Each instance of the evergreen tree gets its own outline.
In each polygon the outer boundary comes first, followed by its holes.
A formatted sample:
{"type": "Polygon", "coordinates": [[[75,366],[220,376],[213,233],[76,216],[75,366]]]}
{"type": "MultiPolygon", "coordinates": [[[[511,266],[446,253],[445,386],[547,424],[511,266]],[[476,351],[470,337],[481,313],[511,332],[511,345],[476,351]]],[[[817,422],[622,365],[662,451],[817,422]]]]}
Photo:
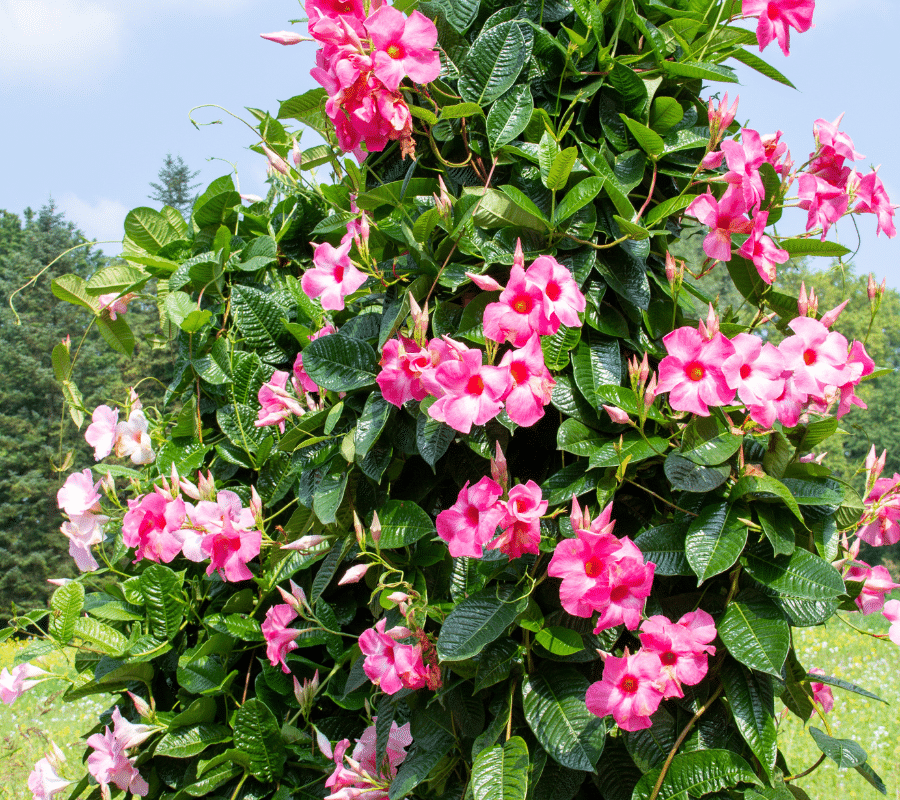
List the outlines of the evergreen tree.
{"type": "Polygon", "coordinates": [[[173,157],[170,152],[165,158],[164,163],[158,174],[159,183],[154,182],[150,184],[154,191],[149,198],[162,204],[170,206],[181,212],[184,217],[189,217],[196,196],[195,191],[200,184],[191,182],[201,173],[197,171],[191,171],[180,156],[173,157]]]}

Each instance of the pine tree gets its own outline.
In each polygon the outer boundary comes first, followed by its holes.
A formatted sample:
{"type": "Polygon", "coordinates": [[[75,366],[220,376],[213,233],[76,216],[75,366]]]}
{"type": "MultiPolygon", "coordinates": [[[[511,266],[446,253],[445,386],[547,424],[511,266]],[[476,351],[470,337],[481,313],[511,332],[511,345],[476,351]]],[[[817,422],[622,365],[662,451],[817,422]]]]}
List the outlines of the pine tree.
{"type": "Polygon", "coordinates": [[[196,196],[194,192],[200,184],[191,182],[201,173],[197,171],[191,171],[180,156],[173,157],[170,152],[165,158],[164,163],[158,174],[159,183],[151,182],[150,184],[154,191],[149,198],[162,204],[170,206],[181,212],[183,216],[189,217],[196,196]]]}

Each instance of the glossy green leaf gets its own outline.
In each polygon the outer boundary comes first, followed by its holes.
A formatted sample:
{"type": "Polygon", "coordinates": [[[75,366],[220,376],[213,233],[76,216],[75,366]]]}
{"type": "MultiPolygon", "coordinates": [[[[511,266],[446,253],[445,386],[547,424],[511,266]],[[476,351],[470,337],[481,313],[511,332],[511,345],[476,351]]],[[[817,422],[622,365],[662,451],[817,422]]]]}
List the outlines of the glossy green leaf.
{"type": "Polygon", "coordinates": [[[424,537],[436,534],[435,526],[430,516],[421,508],[413,502],[392,499],[386,502],[382,507],[378,508],[378,514],[382,529],[379,545],[380,549],[393,549],[412,544],[424,537]]]}
{"type": "Polygon", "coordinates": [[[731,713],[739,731],[764,769],[770,781],[774,779],[777,753],[777,729],[775,721],[774,698],[772,679],[767,675],[755,673],[743,666],[727,660],[723,665],[720,673],[731,713]]]}
{"type": "Polygon", "coordinates": [[[697,517],[692,519],[689,525],[685,543],[687,560],[698,578],[698,585],[713,576],[726,571],[736,562],[747,542],[748,528],[738,520],[740,513],[737,508],[723,501],[703,506],[697,517]]]}
{"type": "Polygon", "coordinates": [[[362,412],[357,423],[354,441],[356,458],[360,460],[364,459],[369,450],[378,440],[392,412],[394,406],[384,399],[380,391],[375,390],[367,398],[362,412]]]}
{"type": "MultiPolygon", "coordinates": [[[[673,758],[657,796],[658,800],[688,800],[692,797],[699,797],[736,784],[740,782],[761,785],[760,781],[745,760],[729,750],[710,749],[697,752],[681,752],[673,758]]],[[[638,783],[632,796],[634,800],[649,800],[661,770],[654,769],[644,775],[638,783]]]]}
{"type": "Polygon", "coordinates": [[[738,451],[743,441],[743,437],[730,431],[723,423],[712,417],[694,417],[685,429],[682,441],[681,456],[697,464],[707,466],[714,466],[723,463],[738,451]]]}
{"type": "Polygon", "coordinates": [[[790,646],[790,628],[782,612],[772,600],[760,594],[743,591],[729,604],[724,614],[716,623],[719,635],[731,655],[747,667],[779,677],[790,646]]]}
{"type": "Polygon", "coordinates": [[[534,108],[534,103],[529,85],[520,84],[512,87],[494,102],[487,117],[486,123],[489,142],[492,150],[495,151],[515,138],[525,130],[531,118],[534,108]]]}
{"type": "Polygon", "coordinates": [[[764,75],[778,82],[791,88],[796,88],[792,82],[779,71],[759,57],[757,54],[747,49],[739,49],[731,53],[732,57],[764,75]]]}
{"type": "Polygon", "coordinates": [[[686,556],[685,547],[687,526],[679,523],[670,523],[652,528],[639,534],[634,541],[644,555],[645,561],[652,561],[656,566],[654,574],[672,576],[676,575],[685,576],[694,574],[686,556]]]}
{"type": "Polygon", "coordinates": [[[529,755],[526,744],[521,737],[513,736],[502,745],[498,745],[481,751],[475,759],[472,769],[472,787],[475,800],[525,800],[528,787],[529,755]]]}
{"type": "Polygon", "coordinates": [[[432,418],[426,411],[417,416],[416,425],[416,441],[419,452],[423,459],[435,470],[437,462],[446,452],[457,434],[455,430],[449,426],[432,418]]]}
{"type": "Polygon", "coordinates": [[[304,367],[312,380],[318,385],[330,390],[347,392],[373,384],[378,371],[378,360],[374,350],[367,342],[337,333],[313,341],[303,352],[304,358],[304,367]]]}
{"type": "Polygon", "coordinates": [[[556,208],[554,215],[554,223],[558,224],[568,219],[584,206],[593,201],[602,189],[605,182],[604,178],[592,177],[581,181],[571,188],[556,208]]]}
{"type": "Polygon", "coordinates": [[[660,65],[664,71],[670,75],[679,77],[694,78],[710,81],[717,81],[737,84],[738,80],[732,69],[709,62],[692,62],[664,61],[660,65]]]}
{"type": "Polygon", "coordinates": [[[126,236],[138,246],[152,255],[158,254],[160,250],[168,244],[182,238],[180,234],[166,218],[160,212],[148,207],[139,207],[130,211],[125,218],[124,227],[126,236]]]}
{"type": "Polygon", "coordinates": [[[196,726],[186,727],[171,727],[157,744],[154,750],[154,756],[164,756],[180,759],[190,758],[197,755],[210,746],[231,740],[231,731],[227,726],[212,724],[201,724],[196,726]]]}
{"type": "Polygon", "coordinates": [[[476,39],[460,69],[458,88],[464,101],[485,105],[497,99],[511,88],[531,53],[517,21],[508,21],[486,30],[476,39]]]}
{"type": "Polygon", "coordinates": [[[75,624],[82,612],[85,595],[83,584],[73,582],[61,586],[55,590],[51,598],[50,605],[51,612],[49,626],[49,632],[61,646],[69,643],[75,632],[75,624]]]}
{"type": "Polygon", "coordinates": [[[604,723],[587,709],[584,699],[590,682],[572,667],[558,667],[557,669],[531,674],[522,683],[523,708],[529,725],[542,746],[559,764],[576,770],[593,771],[602,752],[606,732],[604,723]]]}
{"type": "Polygon", "coordinates": [[[850,249],[835,242],[821,240],[817,238],[805,238],[801,238],[780,240],[777,245],[788,252],[792,257],[811,256],[817,256],[835,258],[840,258],[850,253],[850,249]]]}
{"type": "Polygon", "coordinates": [[[183,616],[181,592],[181,580],[177,574],[167,566],[157,563],[149,566],[140,576],[140,589],[143,596],[151,633],[163,640],[174,638],[178,632],[183,616]]]}
{"type": "Polygon", "coordinates": [[[273,781],[280,777],[283,771],[286,755],[280,729],[273,712],[259,698],[251,698],[238,708],[234,721],[234,745],[249,757],[251,773],[260,781],[273,781]]]}
{"type": "Polygon", "coordinates": [[[832,600],[845,591],[844,583],[838,571],[830,564],[821,558],[803,549],[797,549],[790,555],[773,556],[766,552],[766,548],[760,547],[748,552],[746,563],[747,572],[760,584],[760,591],[768,594],[782,597],[815,600],[832,600]]]}
{"type": "Polygon", "coordinates": [[[731,470],[728,465],[713,467],[705,467],[688,460],[677,451],[669,454],[664,463],[664,472],[675,490],[702,493],[711,491],[722,485],[730,477],[731,470]]]}
{"type": "Polygon", "coordinates": [[[852,740],[833,738],[812,725],[809,730],[812,737],[819,749],[842,769],[856,767],[867,762],[868,755],[859,744],[852,740]]]}
{"type": "Polygon", "coordinates": [[[465,598],[452,610],[442,625],[437,643],[437,654],[441,661],[461,661],[475,656],[489,643],[500,637],[524,608],[527,601],[519,595],[517,587],[507,584],[493,586],[465,598]]]}
{"type": "Polygon", "coordinates": [[[875,694],[843,679],[832,676],[815,673],[809,673],[808,680],[818,682],[838,688],[887,704],[887,701],[875,694]]]}
{"type": "Polygon", "coordinates": [[[606,385],[618,385],[621,381],[621,353],[618,339],[601,335],[589,330],[584,333],[572,356],[573,373],[576,385],[587,400],[597,409],[602,403],[598,393],[599,388],[606,385]]]}
{"type": "Polygon", "coordinates": [[[544,184],[548,189],[555,190],[559,190],[564,188],[569,178],[572,169],[577,158],[578,150],[574,147],[570,147],[560,151],[555,155],[545,176],[542,174],[544,184]]]}
{"type": "Polygon", "coordinates": [[[657,156],[663,152],[665,145],[661,136],[650,128],[630,118],[623,114],[621,114],[622,119],[641,148],[650,156],[657,156]]]}

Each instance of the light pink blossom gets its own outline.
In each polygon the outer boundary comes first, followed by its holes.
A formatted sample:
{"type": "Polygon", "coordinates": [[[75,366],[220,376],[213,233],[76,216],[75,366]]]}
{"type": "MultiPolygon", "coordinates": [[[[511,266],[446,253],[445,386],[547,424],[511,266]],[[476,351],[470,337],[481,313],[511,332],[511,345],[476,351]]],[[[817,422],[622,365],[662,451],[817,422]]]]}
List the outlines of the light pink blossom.
{"type": "Polygon", "coordinates": [[[125,514],[122,525],[123,541],[127,547],[136,548],[134,563],[144,559],[160,562],[169,563],[180,553],[184,540],[182,529],[185,522],[187,510],[184,501],[179,498],[169,499],[161,490],[157,490],[140,498],[128,501],[129,510],[125,514]]]}
{"type": "Polygon", "coordinates": [[[809,317],[797,317],[787,324],[795,334],[782,341],[778,348],[785,359],[785,368],[791,371],[794,383],[799,390],[815,397],[822,397],[827,386],[838,387],[852,380],[852,373],[847,366],[849,354],[847,340],[842,334],[829,330],[819,321],[809,317]]]}
{"type": "Polygon", "coordinates": [[[258,391],[258,400],[261,406],[258,412],[258,417],[254,424],[257,428],[276,424],[282,434],[285,430],[285,421],[293,416],[301,416],[306,412],[297,397],[288,392],[287,385],[289,374],[285,371],[276,370],[268,382],[264,383],[258,391]]]}
{"type": "Polygon", "coordinates": [[[365,656],[364,671],[371,681],[387,694],[394,694],[402,688],[418,689],[427,685],[428,672],[423,661],[421,646],[400,644],[397,640],[411,635],[410,631],[402,627],[397,627],[385,632],[386,619],[382,617],[373,628],[368,629],[359,636],[359,646],[365,656]]]}
{"type": "Polygon", "coordinates": [[[878,222],[876,232],[876,236],[884,231],[889,239],[897,235],[894,220],[894,207],[891,203],[884,186],[876,171],[872,171],[864,176],[860,176],[854,190],[856,200],[858,201],[854,208],[855,212],[875,214],[878,222]]]}
{"type": "Polygon", "coordinates": [[[148,433],[148,421],[139,405],[133,406],[127,421],[119,422],[116,427],[115,453],[119,457],[130,457],[133,463],[140,465],[152,463],[155,457],[150,437],[148,433]]]}
{"type": "MultiPolygon", "coordinates": [[[[830,686],[820,682],[812,681],[809,686],[813,693],[813,700],[820,708],[823,714],[827,714],[833,709],[834,703],[833,695],[830,686]]],[[[824,671],[819,668],[814,668],[809,670],[809,674],[825,675],[824,671]]],[[[810,717],[816,717],[816,712],[814,709],[810,717]]]]}
{"type": "Polygon", "coordinates": [[[46,757],[40,759],[35,765],[28,778],[27,785],[33,796],[33,800],[51,800],[55,795],[73,783],[61,778],[57,773],[55,768],[46,757]]]}
{"type": "Polygon", "coordinates": [[[751,229],[751,222],[745,215],[748,209],[742,191],[730,186],[719,201],[709,192],[698,197],[687,207],[685,213],[696,218],[709,227],[710,231],[704,239],[703,250],[708,257],[725,262],[731,260],[731,235],[737,233],[749,233],[751,229]]]}
{"type": "Polygon", "coordinates": [[[69,552],[81,572],[94,571],[100,568],[91,550],[91,547],[102,542],[104,537],[103,526],[110,520],[108,516],[88,512],[82,515],[75,515],[61,525],[61,531],[69,540],[69,552]]]}
{"type": "Polygon", "coordinates": [[[41,682],[49,673],[42,669],[30,663],[23,663],[9,669],[5,667],[0,672],[0,702],[6,705],[12,705],[21,695],[41,682]],[[34,680],[41,677],[42,680],[34,680]]]}
{"type": "Polygon", "coordinates": [[[260,34],[260,37],[273,42],[288,46],[289,45],[294,45],[305,40],[305,37],[291,31],[282,31],[278,32],[260,34]]]}
{"type": "Polygon", "coordinates": [[[408,75],[415,83],[426,84],[436,79],[440,73],[440,59],[434,48],[437,42],[437,30],[433,22],[417,10],[408,17],[393,7],[383,6],[366,18],[365,25],[375,49],[373,54],[374,74],[391,91],[396,91],[404,76],[408,75]]]}
{"type": "Polygon", "coordinates": [[[301,287],[310,298],[319,298],[324,310],[342,310],[345,304],[344,299],[361,287],[368,277],[351,263],[348,254],[353,242],[349,240],[335,248],[330,243],[312,244],[315,249],[313,260],[315,267],[306,271],[301,279],[301,287]]]}
{"type": "Polygon", "coordinates": [[[849,196],[844,189],[816,175],[805,173],[799,176],[799,207],[808,211],[806,230],[811,231],[818,226],[822,228],[821,238],[824,240],[831,225],[838,221],[847,211],[849,203],[849,196]]]}
{"type": "Polygon", "coordinates": [[[477,349],[470,349],[463,353],[461,359],[444,362],[437,367],[434,378],[445,393],[427,409],[430,416],[465,434],[469,434],[473,425],[482,425],[495,417],[503,407],[503,399],[508,393],[511,381],[508,369],[482,365],[482,352],[477,349]]]}
{"type": "Polygon", "coordinates": [[[262,532],[236,529],[230,519],[225,519],[221,529],[204,537],[202,541],[202,548],[209,555],[210,563],[206,573],[211,575],[214,571],[218,571],[223,580],[235,582],[252,579],[253,575],[247,567],[247,562],[260,554],[262,532]]]}
{"type": "Polygon", "coordinates": [[[777,270],[776,265],[785,263],[791,258],[787,251],[779,248],[770,237],[764,234],[768,218],[768,211],[757,211],[752,221],[753,226],[749,236],[739,250],[738,254],[752,261],[760,276],[766,283],[771,284],[775,279],[777,270]]]}
{"type": "Polygon", "coordinates": [[[721,145],[729,170],[724,177],[726,182],[741,190],[746,208],[751,209],[761,204],[765,197],[765,189],[758,169],[766,160],[765,148],[758,132],[750,129],[741,129],[741,143],[731,140],[724,141],[721,145]]]}
{"type": "Polygon", "coordinates": [[[812,17],[815,6],[815,0],[743,0],[742,10],[745,17],[758,17],[757,38],[761,52],[776,38],[785,56],[789,55],[790,37],[790,27],[801,33],[808,31],[812,24],[812,17]]]}
{"type": "Polygon", "coordinates": [[[900,600],[893,599],[886,602],[883,609],[883,614],[887,620],[891,623],[888,636],[893,643],[900,646],[900,600]]]}
{"type": "Polygon", "coordinates": [[[539,550],[540,534],[540,518],[546,511],[549,502],[543,499],[540,487],[530,479],[526,484],[519,484],[509,490],[505,517],[500,524],[502,532],[496,540],[487,546],[491,549],[498,549],[512,559],[519,558],[526,553],[538,554],[539,550]]]}
{"type": "Polygon", "coordinates": [[[386,760],[381,764],[376,764],[376,747],[377,741],[375,724],[366,728],[353,750],[351,758],[345,755],[350,743],[347,739],[339,741],[331,752],[330,742],[320,742],[320,749],[332,757],[336,767],[324,784],[332,791],[323,800],[388,800],[390,785],[406,755],[406,750],[412,743],[409,722],[399,727],[395,720],[391,725],[385,750],[386,760]]]}
{"type": "Polygon", "coordinates": [[[857,538],[874,546],[894,545],[900,540],[900,494],[897,489],[900,485],[900,474],[895,473],[893,478],[880,478],[875,481],[871,491],[865,500],[866,512],[864,520],[868,520],[857,530],[857,538]]]}
{"type": "Polygon", "coordinates": [[[423,369],[432,367],[432,353],[420,347],[414,340],[401,336],[387,340],[384,345],[379,363],[382,369],[375,378],[385,400],[399,407],[410,400],[420,401],[429,394],[423,383],[421,377],[423,369]]]}
{"type": "Polygon", "coordinates": [[[525,427],[533,425],[543,416],[545,407],[550,403],[552,392],[555,382],[546,367],[538,334],[533,334],[522,348],[508,350],[501,359],[500,367],[508,369],[511,385],[509,391],[503,398],[508,416],[516,424],[525,427]]]}
{"type": "Polygon", "coordinates": [[[118,738],[106,726],[104,734],[94,734],[87,739],[87,744],[94,749],[87,759],[88,770],[103,787],[112,783],[120,789],[141,796],[146,796],[149,790],[149,786],[139,773],[134,764],[135,759],[127,756],[126,749],[118,738]]]}
{"type": "Polygon", "coordinates": [[[288,604],[276,604],[269,608],[261,627],[267,645],[266,652],[267,657],[272,666],[281,665],[282,671],[286,674],[291,673],[285,659],[288,653],[298,648],[295,639],[301,634],[301,630],[290,628],[290,624],[298,615],[297,611],[288,604]]]}
{"type": "Polygon", "coordinates": [[[862,589],[854,601],[863,614],[871,614],[884,608],[885,596],[895,589],[900,588],[900,584],[893,582],[889,573],[886,568],[880,565],[872,567],[864,562],[858,560],[851,563],[844,575],[845,580],[863,583],[862,589]]]}
{"type": "Polygon", "coordinates": [[[748,407],[755,406],[763,406],[777,399],[783,393],[785,382],[782,376],[785,369],[784,357],[780,351],[770,343],[764,343],[761,337],[745,333],[738,333],[731,341],[735,352],[722,363],[722,372],[729,388],[736,390],[742,403],[748,407]]]}
{"type": "Polygon", "coordinates": [[[642,621],[640,639],[644,649],[656,653],[668,678],[664,691],[666,697],[683,696],[681,685],[696,685],[706,676],[708,665],[708,655],[715,654],[715,647],[710,644],[717,635],[712,617],[702,609],[683,615],[675,624],[663,615],[656,615],[642,621]]]}
{"type": "Polygon", "coordinates": [[[111,320],[116,320],[118,314],[122,314],[126,313],[128,304],[138,296],[134,293],[128,293],[124,295],[117,293],[98,295],[99,306],[99,310],[107,312],[111,320]]]}
{"type": "Polygon", "coordinates": [[[118,423],[118,409],[113,409],[106,405],[100,405],[93,411],[91,423],[85,431],[85,439],[94,449],[94,458],[98,461],[108,456],[112,451],[115,444],[117,423],[118,423]]]}
{"type": "Polygon", "coordinates": [[[525,272],[526,280],[540,290],[545,314],[550,323],[550,332],[555,334],[561,325],[569,327],[580,327],[582,323],[578,315],[584,312],[586,307],[586,300],[570,271],[551,256],[538,256],[525,272]]]}
{"type": "Polygon", "coordinates": [[[90,469],[86,468],[80,472],[70,474],[61,488],[57,491],[57,503],[62,510],[71,517],[83,515],[89,512],[99,512],[101,497],[97,490],[100,482],[93,482],[90,469]]]}

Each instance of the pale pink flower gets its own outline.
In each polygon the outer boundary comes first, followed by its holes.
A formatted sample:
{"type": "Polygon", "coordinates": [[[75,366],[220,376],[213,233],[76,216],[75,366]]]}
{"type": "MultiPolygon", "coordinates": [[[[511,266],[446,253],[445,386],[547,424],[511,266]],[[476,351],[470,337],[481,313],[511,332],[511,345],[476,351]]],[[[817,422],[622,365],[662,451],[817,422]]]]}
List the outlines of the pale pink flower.
{"type": "Polygon", "coordinates": [[[70,474],[61,488],[57,491],[57,502],[59,507],[71,517],[83,515],[89,512],[99,512],[101,497],[97,490],[100,482],[93,482],[90,468],[86,468],[80,472],[70,474]]]}
{"type": "Polygon", "coordinates": [[[630,418],[627,412],[614,406],[603,404],[603,408],[607,413],[613,423],[620,424],[627,424],[630,422],[630,418]]]}
{"type": "Polygon", "coordinates": [[[605,659],[602,680],[591,685],[587,691],[586,702],[588,709],[597,716],[602,717],[612,714],[617,725],[625,731],[635,731],[652,727],[650,717],[658,708],[664,696],[662,689],[666,679],[659,656],[655,653],[642,650],[630,656],[626,648],[624,656],[620,658],[609,656],[605,659]]]}
{"type": "Polygon", "coordinates": [[[333,791],[323,800],[354,800],[358,798],[365,800],[389,800],[388,790],[401,762],[405,759],[407,749],[412,743],[409,722],[399,727],[394,720],[391,725],[385,750],[386,763],[376,764],[376,728],[374,724],[365,729],[352,752],[352,757],[344,758],[350,743],[347,739],[341,740],[332,750],[329,742],[319,735],[321,750],[332,758],[336,767],[324,784],[333,791]]]}
{"type": "Polygon", "coordinates": [[[766,162],[765,148],[758,132],[750,129],[741,129],[741,143],[731,140],[724,141],[721,145],[729,170],[724,177],[725,181],[742,191],[746,208],[750,209],[760,205],[765,197],[765,189],[758,169],[766,162]]]}
{"type": "Polygon", "coordinates": [[[118,314],[122,314],[126,313],[128,304],[138,296],[134,293],[130,293],[123,295],[116,293],[98,295],[99,307],[100,312],[107,311],[111,320],[116,320],[118,314]]]}
{"type": "Polygon", "coordinates": [[[728,93],[726,92],[716,107],[711,96],[708,101],[708,119],[710,130],[710,139],[713,147],[723,136],[733,121],[737,111],[740,96],[736,96],[734,102],[730,108],[728,105],[728,93]]]}
{"type": "Polygon", "coordinates": [[[349,240],[335,248],[329,243],[317,244],[311,243],[315,250],[313,259],[315,267],[306,271],[301,279],[302,290],[311,298],[319,298],[324,310],[342,310],[345,304],[344,298],[357,290],[365,283],[367,276],[356,268],[350,260],[348,254],[353,242],[349,240]]]}
{"type": "Polygon", "coordinates": [[[900,647],[900,600],[893,599],[886,602],[883,609],[883,614],[887,620],[891,623],[888,634],[891,641],[900,647]]]}
{"type": "Polygon", "coordinates": [[[644,649],[655,653],[659,656],[663,670],[669,679],[664,689],[665,697],[683,696],[681,685],[696,685],[705,677],[708,667],[708,655],[715,654],[715,647],[710,644],[717,635],[713,619],[707,612],[699,609],[682,616],[675,624],[663,615],[656,615],[644,620],[640,627],[640,640],[644,649]]]}
{"type": "Polygon", "coordinates": [[[876,235],[884,231],[889,239],[897,235],[894,220],[894,207],[891,203],[884,186],[876,171],[873,171],[863,176],[859,176],[859,180],[855,188],[855,197],[858,201],[853,210],[862,213],[871,213],[876,215],[878,220],[876,235]]]}
{"type": "Polygon", "coordinates": [[[685,213],[696,218],[710,228],[710,232],[704,239],[703,248],[706,255],[716,260],[726,262],[731,259],[731,235],[737,233],[749,233],[751,229],[751,222],[745,215],[748,209],[742,193],[739,189],[730,186],[719,201],[709,192],[698,197],[687,207],[685,213]]]}
{"type": "Polygon", "coordinates": [[[148,433],[148,422],[139,404],[132,408],[127,421],[119,422],[116,427],[116,433],[115,452],[118,457],[130,457],[133,463],[140,465],[152,463],[155,457],[150,437],[148,433]]]}
{"type": "Polygon", "coordinates": [[[47,758],[42,758],[35,765],[28,778],[27,785],[33,796],[33,800],[51,800],[55,795],[73,783],[61,778],[54,767],[47,758]]]}
{"type": "Polygon", "coordinates": [[[535,424],[544,414],[545,407],[550,403],[552,392],[555,382],[546,367],[538,334],[533,334],[522,348],[507,351],[501,360],[500,367],[508,370],[512,386],[504,398],[507,414],[512,421],[518,425],[528,427],[535,424]]]}
{"type": "Polygon", "coordinates": [[[817,119],[814,123],[814,136],[820,149],[828,149],[839,157],[853,161],[863,159],[864,155],[857,152],[850,136],[845,132],[840,131],[839,127],[843,117],[842,112],[833,123],[821,118],[817,119]]]}
{"type": "Polygon", "coordinates": [[[430,416],[465,434],[469,434],[473,425],[482,425],[495,417],[503,407],[503,399],[508,393],[512,381],[506,368],[482,365],[482,350],[470,349],[463,353],[461,359],[444,362],[438,365],[434,378],[445,393],[427,409],[430,416]]]}
{"type": "Polygon", "coordinates": [[[0,673],[0,702],[6,705],[11,705],[24,693],[38,684],[50,674],[44,670],[30,663],[22,663],[10,669],[4,667],[0,673]],[[42,680],[33,680],[40,677],[42,680]]]}
{"type": "Polygon", "coordinates": [[[783,393],[770,404],[759,406],[753,406],[749,408],[752,419],[770,428],[775,418],[788,428],[797,426],[801,414],[809,398],[808,394],[800,390],[797,386],[792,373],[785,371],[785,387],[783,393]]]}
{"type": "Polygon", "coordinates": [[[359,636],[359,646],[365,656],[364,671],[371,681],[387,694],[394,694],[402,688],[418,689],[427,685],[428,672],[423,661],[421,646],[400,644],[397,640],[411,635],[410,631],[402,627],[397,627],[385,632],[386,619],[382,617],[373,628],[369,628],[359,636]]]}
{"type": "MultiPolygon", "coordinates": [[[[830,686],[824,683],[812,681],[809,686],[813,693],[813,701],[820,707],[823,714],[827,714],[833,709],[834,703],[833,695],[830,686]]],[[[821,668],[813,668],[809,670],[809,674],[825,675],[825,673],[821,668]]],[[[812,711],[811,718],[816,716],[816,710],[812,711]]]]}
{"type": "Polygon", "coordinates": [[[179,498],[169,499],[159,489],[141,498],[127,501],[129,509],[125,514],[122,525],[123,541],[127,547],[136,547],[134,563],[144,559],[160,562],[169,563],[180,553],[184,540],[183,526],[185,522],[187,509],[184,501],[179,498]]]}
{"type": "Polygon", "coordinates": [[[896,589],[900,588],[900,584],[894,583],[887,569],[880,565],[872,567],[864,562],[857,560],[849,565],[844,574],[844,580],[863,583],[862,589],[854,601],[863,614],[870,614],[880,610],[884,607],[886,595],[896,589]]]}
{"type": "Polygon", "coordinates": [[[194,506],[186,506],[187,512],[194,527],[204,530],[208,533],[218,532],[224,529],[226,523],[241,531],[251,531],[255,524],[254,513],[248,508],[243,508],[240,496],[229,490],[222,490],[217,493],[215,501],[203,500],[199,502],[194,506]]]}
{"type": "Polygon", "coordinates": [[[822,227],[822,239],[824,240],[831,225],[838,221],[847,211],[849,203],[849,196],[844,189],[816,175],[805,173],[799,176],[799,207],[809,211],[805,230],[810,231],[817,227],[822,227]]]}
{"type": "Polygon", "coordinates": [[[291,31],[281,31],[277,32],[260,34],[260,37],[270,41],[284,45],[294,45],[305,40],[305,37],[291,31]]]}
{"type": "Polygon", "coordinates": [[[156,727],[143,724],[132,723],[123,717],[119,709],[116,705],[111,716],[114,726],[113,734],[123,749],[128,750],[141,744],[160,729],[156,727]]]}
{"type": "Polygon", "coordinates": [[[303,536],[299,539],[281,546],[281,549],[292,550],[300,552],[308,552],[326,540],[326,537],[316,534],[303,536]]]}
{"type": "Polygon", "coordinates": [[[873,373],[876,364],[867,353],[863,344],[856,339],[851,345],[847,365],[852,375],[852,379],[840,387],[840,401],[836,416],[839,418],[850,411],[854,405],[864,409],[868,408],[866,403],[856,396],[854,390],[862,378],[873,373]]]}
{"type": "Polygon", "coordinates": [[[396,91],[404,76],[408,75],[415,83],[425,84],[437,79],[441,69],[439,55],[434,49],[437,42],[437,31],[433,22],[417,10],[408,17],[393,7],[383,6],[366,19],[365,26],[376,49],[373,54],[374,74],[391,91],[396,91]]]}
{"type": "Polygon", "coordinates": [[[774,134],[763,135],[761,139],[764,149],[766,161],[774,167],[775,173],[784,176],[789,172],[787,162],[790,157],[786,143],[779,141],[784,132],[778,131],[774,134]]]}
{"type": "Polygon", "coordinates": [[[895,473],[893,478],[881,478],[875,481],[872,490],[865,500],[866,516],[870,521],[863,524],[856,533],[858,538],[874,546],[894,545],[900,540],[900,495],[897,490],[900,485],[900,474],[895,473]]]}
{"type": "Polygon", "coordinates": [[[288,372],[276,370],[268,382],[264,383],[258,391],[258,400],[261,406],[253,426],[260,427],[276,425],[282,434],[285,430],[285,421],[292,416],[301,416],[306,412],[298,398],[287,391],[288,372]]]}
{"type": "Polygon", "coordinates": [[[528,280],[522,267],[513,265],[507,285],[496,302],[490,303],[484,308],[483,327],[485,337],[495,342],[502,343],[508,340],[516,347],[522,347],[534,333],[544,335],[553,333],[558,326],[554,327],[549,320],[544,302],[544,296],[539,286],[528,280]]]}
{"type": "Polygon", "coordinates": [[[729,387],[722,369],[724,363],[734,352],[734,345],[719,332],[709,342],[695,328],[681,327],[666,335],[663,340],[668,354],[659,364],[659,381],[656,391],[656,396],[669,391],[669,402],[673,409],[689,412],[704,416],[709,416],[708,405],[719,406],[726,405],[734,400],[735,390],[729,387]]]}
{"type": "Polygon", "coordinates": [[[578,315],[584,312],[586,307],[586,300],[570,271],[551,256],[538,256],[525,272],[526,280],[541,291],[545,315],[550,323],[550,332],[555,334],[561,324],[570,327],[580,327],[582,323],[578,315]]]}
{"type": "Polygon", "coordinates": [[[776,265],[785,263],[790,257],[788,252],[779,248],[770,237],[764,234],[768,218],[768,212],[758,210],[752,221],[753,225],[750,235],[738,251],[738,254],[752,261],[760,276],[766,283],[771,284],[776,276],[776,265]]]}
{"type": "Polygon", "coordinates": [[[103,787],[112,783],[122,790],[141,796],[146,796],[150,788],[135,767],[133,758],[129,759],[122,742],[106,726],[104,734],[94,734],[87,739],[87,744],[95,750],[87,758],[88,771],[103,787]]]}
{"type": "Polygon", "coordinates": [[[286,674],[291,673],[285,659],[288,653],[298,648],[295,639],[301,634],[301,630],[290,628],[290,624],[298,615],[297,611],[288,604],[275,604],[267,610],[265,619],[261,626],[267,647],[266,654],[272,666],[281,665],[282,671],[286,674]]]}
{"type": "Polygon", "coordinates": [[[496,482],[485,476],[470,488],[468,480],[460,491],[456,502],[450,508],[440,512],[437,517],[436,526],[438,535],[448,543],[450,555],[454,557],[465,556],[479,558],[483,557],[483,547],[494,537],[497,527],[506,515],[507,510],[502,503],[498,502],[503,490],[496,482]]]}
{"type": "Polygon", "coordinates": [[[113,409],[106,405],[99,405],[92,414],[92,421],[85,431],[85,439],[94,449],[94,458],[98,461],[108,456],[112,451],[115,444],[117,423],[118,423],[118,409],[113,409]]]}
{"type": "Polygon", "coordinates": [[[75,515],[61,525],[61,531],[69,540],[69,552],[81,572],[96,571],[100,566],[92,554],[91,547],[102,542],[104,537],[103,526],[110,520],[108,516],[88,512],[82,515],[75,515]]]}
{"type": "Polygon", "coordinates": [[[742,10],[744,17],[758,17],[757,38],[761,52],[776,38],[785,56],[789,55],[790,35],[790,27],[801,33],[808,31],[812,24],[812,17],[815,6],[815,0],[742,0],[742,10]]]}
{"type": "Polygon", "coordinates": [[[309,610],[309,605],[304,590],[291,579],[289,583],[291,591],[289,592],[279,586],[277,588],[282,597],[287,605],[298,613],[302,613],[303,609],[309,610]]]}

